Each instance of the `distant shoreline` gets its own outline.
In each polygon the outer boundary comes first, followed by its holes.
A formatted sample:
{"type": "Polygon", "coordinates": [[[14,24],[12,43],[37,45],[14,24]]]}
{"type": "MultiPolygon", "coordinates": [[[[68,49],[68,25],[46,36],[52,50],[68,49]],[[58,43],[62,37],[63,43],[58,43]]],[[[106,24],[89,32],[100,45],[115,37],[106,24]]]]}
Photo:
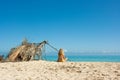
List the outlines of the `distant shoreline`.
{"type": "MultiPolygon", "coordinates": [[[[73,62],[120,62],[120,55],[89,55],[85,54],[83,55],[74,55],[74,52],[73,55],[68,55],[68,53],[65,53],[65,55],[68,59],[68,61],[73,62]]],[[[43,53],[42,58],[43,60],[50,61],[57,61],[58,56],[57,53],[53,53],[52,55],[50,54],[43,53]]],[[[7,54],[4,54],[4,58],[6,58],[7,54]]]]}

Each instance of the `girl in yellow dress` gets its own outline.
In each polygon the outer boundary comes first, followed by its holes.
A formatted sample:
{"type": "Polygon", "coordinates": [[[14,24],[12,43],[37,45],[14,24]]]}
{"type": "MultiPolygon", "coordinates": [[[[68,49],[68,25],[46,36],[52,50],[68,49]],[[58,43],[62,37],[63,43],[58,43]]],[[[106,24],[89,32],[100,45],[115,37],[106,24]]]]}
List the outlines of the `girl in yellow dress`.
{"type": "Polygon", "coordinates": [[[58,54],[58,58],[57,62],[65,62],[67,59],[64,54],[64,50],[62,49],[60,49],[58,54]]]}

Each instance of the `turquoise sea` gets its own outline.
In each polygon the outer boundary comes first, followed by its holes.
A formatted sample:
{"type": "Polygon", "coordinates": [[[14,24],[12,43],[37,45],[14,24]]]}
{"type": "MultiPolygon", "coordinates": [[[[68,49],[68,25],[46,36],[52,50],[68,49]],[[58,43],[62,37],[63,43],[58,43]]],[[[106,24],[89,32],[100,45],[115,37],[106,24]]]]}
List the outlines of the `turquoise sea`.
{"type": "MultiPolygon", "coordinates": [[[[79,54],[79,56],[75,55],[76,56],[73,55],[71,56],[66,56],[68,59],[68,61],[79,62],[120,62],[120,55],[91,55],[93,56],[89,55],[84,55],[80,56],[79,54]]],[[[43,56],[43,60],[53,61],[57,61],[57,56],[43,56]]]]}
{"type": "MultiPolygon", "coordinates": [[[[84,54],[82,53],[78,55],[78,53],[65,53],[65,55],[68,59],[68,61],[77,62],[120,62],[120,54],[119,53],[117,54],[113,54],[115,53],[105,55],[105,54],[100,53],[90,54],[86,54],[88,53],[84,54]]],[[[57,57],[57,53],[43,53],[42,58],[43,60],[52,61],[57,61],[58,55],[57,57]]],[[[7,56],[6,55],[8,54],[6,53],[2,54],[0,54],[1,55],[7,56]]]]}
{"type": "MultiPolygon", "coordinates": [[[[86,54],[88,53],[84,54],[82,53],[78,55],[77,53],[70,53],[68,54],[67,52],[66,56],[68,59],[68,61],[79,62],[120,62],[120,54],[119,53],[115,54],[117,53],[113,54],[115,53],[104,54],[100,53],[96,53],[92,54],[93,53],[89,54],[90,53],[86,54]]],[[[52,61],[57,61],[58,56],[56,55],[43,55],[43,59],[45,60],[52,61]]]]}

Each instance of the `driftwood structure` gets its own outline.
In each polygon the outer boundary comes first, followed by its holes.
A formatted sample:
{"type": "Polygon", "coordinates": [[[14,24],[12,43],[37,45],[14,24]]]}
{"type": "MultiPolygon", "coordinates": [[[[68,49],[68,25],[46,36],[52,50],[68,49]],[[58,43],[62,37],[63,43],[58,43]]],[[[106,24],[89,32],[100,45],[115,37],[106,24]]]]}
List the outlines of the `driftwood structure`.
{"type": "Polygon", "coordinates": [[[27,40],[24,40],[21,45],[15,48],[12,48],[7,57],[7,61],[28,61],[33,60],[37,58],[37,59],[41,59],[42,54],[42,50],[43,46],[48,42],[46,41],[44,41],[40,43],[28,43],[27,40]]]}
{"type": "Polygon", "coordinates": [[[5,58],[7,59],[2,58],[5,56],[0,56],[0,62],[10,61],[14,62],[21,61],[27,61],[34,60],[39,59],[37,60],[42,59],[42,50],[45,44],[46,44],[52,48],[56,51],[58,52],[58,58],[57,62],[65,62],[67,59],[64,54],[64,50],[62,49],[59,50],[59,51],[54,47],[50,45],[47,41],[44,41],[40,43],[29,43],[27,40],[28,39],[23,40],[22,44],[19,46],[11,49],[7,57],[5,58]]]}
{"type": "Polygon", "coordinates": [[[3,57],[5,56],[1,55],[0,56],[0,62],[1,62],[5,59],[3,57]]]}

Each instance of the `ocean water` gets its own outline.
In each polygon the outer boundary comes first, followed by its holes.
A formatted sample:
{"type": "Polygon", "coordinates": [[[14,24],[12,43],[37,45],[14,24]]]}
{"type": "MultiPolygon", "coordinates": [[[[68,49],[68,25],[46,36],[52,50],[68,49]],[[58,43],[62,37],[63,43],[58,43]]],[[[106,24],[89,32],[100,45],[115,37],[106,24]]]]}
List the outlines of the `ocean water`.
{"type": "MultiPolygon", "coordinates": [[[[118,53],[113,52],[105,53],[100,52],[96,52],[92,53],[93,52],[86,52],[84,53],[80,52],[82,53],[77,53],[73,52],[73,53],[66,52],[65,55],[68,59],[68,61],[75,62],[120,62],[120,53],[116,52],[118,53]]],[[[57,61],[58,57],[58,54],[57,56],[58,53],[46,53],[48,54],[43,54],[43,58],[44,60],[53,61],[57,61]],[[49,55],[50,54],[52,55],[49,55]]]]}
{"type": "MultiPolygon", "coordinates": [[[[120,53],[114,54],[113,52],[111,56],[111,54],[109,55],[110,54],[105,55],[104,53],[104,55],[101,53],[89,54],[85,53],[87,54],[83,53],[85,54],[82,53],[78,55],[77,54],[79,53],[65,53],[65,54],[68,59],[68,61],[75,62],[120,62],[120,53]],[[97,54],[102,54],[100,55],[95,55],[97,54]]],[[[57,61],[58,58],[57,53],[46,53],[48,54],[44,53],[43,52],[42,58],[43,60],[52,61],[57,61]]],[[[5,58],[7,55],[7,53],[2,53],[4,54],[0,54],[0,55],[4,55],[5,58]]]]}
{"type": "MultiPolygon", "coordinates": [[[[120,55],[70,55],[65,57],[69,58],[68,59],[68,61],[73,62],[120,62],[120,55]]],[[[57,58],[59,57],[55,56],[43,56],[43,58],[42,56],[43,60],[52,61],[57,61],[57,58]]]]}

